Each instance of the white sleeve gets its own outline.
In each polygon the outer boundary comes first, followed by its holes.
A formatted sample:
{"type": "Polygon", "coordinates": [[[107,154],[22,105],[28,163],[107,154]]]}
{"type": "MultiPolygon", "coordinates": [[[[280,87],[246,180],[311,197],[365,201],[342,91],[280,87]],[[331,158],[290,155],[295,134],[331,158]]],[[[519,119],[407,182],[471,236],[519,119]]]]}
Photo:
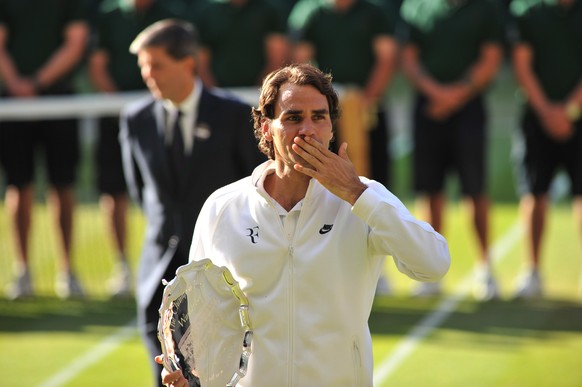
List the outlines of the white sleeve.
{"type": "Polygon", "coordinates": [[[352,212],[370,226],[369,237],[369,246],[373,254],[383,254],[392,256],[399,271],[414,279],[422,281],[437,281],[446,274],[450,266],[450,255],[447,242],[442,235],[436,232],[430,224],[416,219],[398,198],[379,183],[372,181],[366,181],[368,187],[353,206],[352,212]]]}

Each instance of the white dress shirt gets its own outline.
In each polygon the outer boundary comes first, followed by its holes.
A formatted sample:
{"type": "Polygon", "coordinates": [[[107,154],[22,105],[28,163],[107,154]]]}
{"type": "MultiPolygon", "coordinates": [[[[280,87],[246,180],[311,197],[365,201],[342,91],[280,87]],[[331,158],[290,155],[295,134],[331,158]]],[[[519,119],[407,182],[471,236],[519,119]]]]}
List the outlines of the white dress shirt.
{"type": "Polygon", "coordinates": [[[185,153],[190,155],[193,147],[195,134],[195,126],[197,119],[199,105],[202,88],[202,82],[197,77],[192,91],[187,98],[178,105],[169,100],[163,100],[163,104],[166,111],[166,144],[170,144],[173,139],[172,128],[174,123],[173,121],[176,116],[175,111],[178,108],[181,112],[181,128],[184,141],[185,153]]]}

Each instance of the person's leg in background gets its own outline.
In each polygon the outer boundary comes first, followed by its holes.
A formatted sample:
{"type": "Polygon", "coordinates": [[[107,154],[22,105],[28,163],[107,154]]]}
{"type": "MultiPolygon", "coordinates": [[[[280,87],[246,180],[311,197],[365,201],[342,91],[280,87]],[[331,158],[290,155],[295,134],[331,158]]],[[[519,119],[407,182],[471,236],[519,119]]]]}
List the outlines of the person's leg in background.
{"type": "Polygon", "coordinates": [[[53,120],[44,122],[40,133],[45,148],[49,185],[49,200],[59,233],[59,248],[60,260],[59,260],[55,290],[58,297],[63,298],[84,296],[84,291],[74,271],[72,260],[72,245],[74,229],[74,215],[76,202],[74,190],[77,176],[77,170],[80,158],[80,150],[78,124],[78,120],[53,120]]]}
{"type": "Polygon", "coordinates": [[[9,184],[6,189],[5,202],[10,221],[10,225],[13,231],[14,244],[16,248],[16,260],[15,264],[16,279],[14,283],[9,285],[7,292],[7,296],[11,299],[16,299],[33,295],[33,290],[31,282],[31,277],[29,261],[28,244],[30,232],[32,207],[33,201],[33,190],[32,185],[28,185],[21,187],[9,184]]]}
{"type": "Polygon", "coordinates": [[[541,272],[541,251],[550,201],[548,193],[550,185],[557,168],[559,155],[562,151],[557,148],[557,144],[548,138],[533,111],[526,110],[522,119],[521,126],[524,142],[519,155],[519,171],[518,179],[520,195],[519,209],[524,231],[525,255],[522,273],[518,276],[514,295],[515,299],[537,299],[543,297],[544,290],[541,272]]]}
{"type": "Polygon", "coordinates": [[[385,111],[381,110],[377,113],[376,126],[370,130],[369,135],[371,166],[372,174],[371,178],[383,184],[390,189],[393,182],[392,181],[391,167],[392,167],[390,151],[390,141],[388,119],[388,115],[385,111]]]}
{"type": "Polygon", "coordinates": [[[495,277],[492,259],[489,248],[489,226],[490,202],[488,197],[484,194],[478,194],[476,195],[471,195],[467,201],[469,205],[472,220],[478,246],[479,254],[477,258],[477,265],[475,271],[475,277],[473,287],[473,294],[474,298],[480,301],[487,301],[500,298],[498,285],[495,277]]]}
{"type": "Polygon", "coordinates": [[[73,220],[75,205],[75,197],[72,185],[54,185],[49,189],[48,200],[52,211],[52,215],[56,223],[56,229],[59,231],[57,240],[59,248],[60,262],[58,267],[56,293],[61,298],[67,298],[71,296],[83,296],[83,291],[74,273],[71,256],[72,252],[73,226],[73,220]]]}
{"type": "Polygon", "coordinates": [[[113,296],[120,297],[129,296],[131,292],[132,273],[126,251],[127,221],[127,214],[129,203],[126,193],[118,193],[114,194],[106,193],[101,193],[99,201],[100,207],[105,217],[106,225],[110,236],[113,241],[116,252],[116,262],[114,265],[113,273],[108,283],[110,292],[113,296]]]}
{"type": "Polygon", "coordinates": [[[1,144],[2,164],[4,168],[6,180],[5,204],[10,223],[16,256],[14,265],[15,279],[6,289],[6,296],[11,299],[31,296],[35,293],[32,286],[29,253],[29,239],[31,226],[34,195],[33,181],[34,171],[34,155],[36,143],[33,128],[35,123],[23,122],[2,122],[3,140],[1,144]]]}
{"type": "Polygon", "coordinates": [[[127,193],[127,188],[123,172],[121,156],[121,150],[118,138],[119,128],[118,117],[105,117],[99,120],[99,135],[97,140],[96,157],[96,165],[97,187],[100,194],[99,204],[105,219],[107,232],[113,242],[113,246],[116,254],[113,272],[108,283],[110,293],[115,297],[128,297],[131,293],[133,276],[127,253],[127,215],[129,204],[127,193]]]}
{"type": "MultiPolygon", "coordinates": [[[[421,194],[417,201],[417,205],[423,215],[424,220],[430,224],[438,232],[442,234],[444,227],[444,213],[446,206],[446,198],[443,191],[437,191],[437,192],[421,194]]],[[[437,296],[442,293],[441,282],[421,282],[415,289],[412,294],[415,297],[426,297],[437,296]]]]}
{"type": "MultiPolygon", "coordinates": [[[[451,144],[447,122],[437,122],[428,118],[425,109],[427,101],[423,96],[417,96],[413,112],[413,139],[414,143],[413,164],[413,188],[418,197],[417,204],[422,218],[429,223],[438,232],[443,234],[444,224],[444,213],[446,206],[446,200],[444,189],[446,174],[449,161],[448,157],[452,153],[447,149],[451,144]]],[[[419,284],[413,291],[412,295],[416,297],[427,297],[436,296],[441,293],[441,282],[425,282],[419,284]]]]}
{"type": "MultiPolygon", "coordinates": [[[[379,109],[376,119],[376,125],[369,131],[370,157],[370,161],[372,174],[371,178],[383,184],[390,189],[391,177],[390,169],[391,167],[391,162],[389,148],[389,127],[387,119],[387,115],[385,111],[379,109]]],[[[383,270],[379,279],[376,290],[376,295],[392,295],[392,290],[387,273],[383,270]]]]}
{"type": "Polygon", "coordinates": [[[528,299],[539,298],[543,296],[543,288],[540,273],[540,255],[543,235],[545,230],[547,209],[549,204],[548,194],[526,194],[521,197],[519,205],[521,218],[524,226],[526,257],[525,269],[519,280],[515,294],[515,298],[528,299]]]}
{"type": "Polygon", "coordinates": [[[470,102],[455,115],[454,137],[456,142],[455,148],[455,164],[458,171],[463,197],[468,205],[468,209],[476,239],[478,254],[476,258],[475,277],[473,283],[473,297],[480,301],[487,301],[500,298],[499,289],[495,276],[489,243],[490,203],[487,193],[487,115],[483,98],[476,98],[470,102]]]}

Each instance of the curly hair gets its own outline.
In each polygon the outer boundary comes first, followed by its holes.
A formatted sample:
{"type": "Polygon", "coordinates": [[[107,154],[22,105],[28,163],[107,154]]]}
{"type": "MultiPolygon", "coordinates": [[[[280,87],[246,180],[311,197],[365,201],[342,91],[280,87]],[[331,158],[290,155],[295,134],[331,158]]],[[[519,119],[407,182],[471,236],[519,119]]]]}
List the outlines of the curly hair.
{"type": "Polygon", "coordinates": [[[259,150],[263,153],[270,159],[275,159],[273,143],[265,139],[262,129],[262,124],[265,119],[273,119],[275,114],[275,107],[281,86],[288,83],[303,86],[313,86],[326,97],[329,107],[330,117],[333,125],[332,129],[335,133],[335,126],[340,114],[338,96],[332,84],[332,76],[323,72],[312,65],[308,64],[292,64],[274,71],[267,75],[262,84],[259,102],[259,107],[251,109],[254,122],[254,133],[258,143],[259,150]]]}

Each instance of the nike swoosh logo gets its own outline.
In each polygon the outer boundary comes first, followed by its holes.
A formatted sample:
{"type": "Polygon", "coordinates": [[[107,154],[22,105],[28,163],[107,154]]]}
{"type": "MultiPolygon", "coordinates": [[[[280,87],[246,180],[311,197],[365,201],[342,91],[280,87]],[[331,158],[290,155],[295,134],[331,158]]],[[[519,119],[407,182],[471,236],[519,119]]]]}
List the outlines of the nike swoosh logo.
{"type": "Polygon", "coordinates": [[[322,228],[319,230],[319,234],[323,235],[331,231],[333,226],[333,224],[324,224],[322,228]]]}

